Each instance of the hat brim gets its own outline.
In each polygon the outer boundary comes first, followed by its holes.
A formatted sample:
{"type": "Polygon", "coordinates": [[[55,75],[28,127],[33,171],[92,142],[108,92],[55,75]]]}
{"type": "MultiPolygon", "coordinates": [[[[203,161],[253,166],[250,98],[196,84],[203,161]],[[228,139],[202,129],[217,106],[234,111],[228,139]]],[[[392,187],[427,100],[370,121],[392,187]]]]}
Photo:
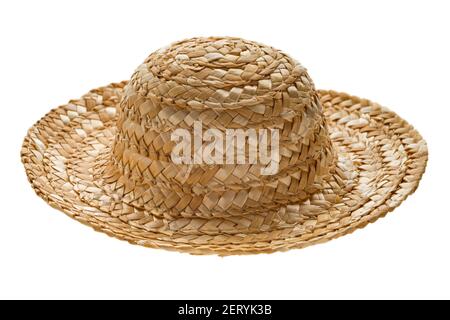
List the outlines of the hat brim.
{"type": "Polygon", "coordinates": [[[202,228],[202,219],[184,220],[181,224],[163,215],[157,218],[145,211],[147,209],[128,203],[126,186],[115,184],[113,188],[102,174],[115,138],[116,110],[126,82],[112,84],[93,90],[79,99],[52,110],[30,129],[23,143],[21,154],[28,178],[35,192],[52,206],[79,221],[113,237],[144,246],[200,254],[217,254],[221,255],[263,253],[299,248],[327,241],[352,232],[384,216],[396,207],[409,195],[415,191],[426,166],[428,155],[426,142],[414,128],[396,114],[368,100],[332,91],[319,91],[332,142],[338,154],[337,171],[326,182],[323,190],[294,208],[303,215],[301,224],[291,217],[275,228],[261,228],[261,221],[257,232],[248,225],[254,222],[222,218],[214,222],[215,227],[220,224],[228,227],[217,232],[202,228]]]}

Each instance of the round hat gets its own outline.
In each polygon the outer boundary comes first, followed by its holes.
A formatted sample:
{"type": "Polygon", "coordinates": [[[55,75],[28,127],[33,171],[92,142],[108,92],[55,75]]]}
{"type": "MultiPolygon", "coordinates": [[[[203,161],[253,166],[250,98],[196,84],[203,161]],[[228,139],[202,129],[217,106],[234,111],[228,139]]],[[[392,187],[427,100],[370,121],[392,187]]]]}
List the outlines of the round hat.
{"type": "Polygon", "coordinates": [[[427,145],[419,133],[397,114],[371,101],[335,91],[316,90],[305,68],[290,56],[270,46],[237,38],[211,37],[182,40],[153,53],[136,69],[130,80],[101,87],[50,111],[27,132],[21,151],[21,157],[29,180],[36,193],[52,206],[81,222],[113,237],[144,246],[200,254],[217,254],[222,255],[264,253],[300,248],[342,236],[384,216],[416,190],[427,163],[427,145]]]}

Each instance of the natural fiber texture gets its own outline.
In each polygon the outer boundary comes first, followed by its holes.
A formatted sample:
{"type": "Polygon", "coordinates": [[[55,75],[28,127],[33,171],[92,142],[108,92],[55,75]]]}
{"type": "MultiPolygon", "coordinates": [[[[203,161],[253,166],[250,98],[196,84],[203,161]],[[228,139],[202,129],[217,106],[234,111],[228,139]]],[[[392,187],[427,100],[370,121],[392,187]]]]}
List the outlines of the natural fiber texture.
{"type": "Polygon", "coordinates": [[[30,129],[22,147],[22,159],[29,179],[38,195],[53,206],[82,222],[110,235],[136,244],[199,254],[215,253],[220,255],[268,252],[298,248],[332,239],[364,226],[389,212],[416,189],[427,162],[427,149],[425,141],[411,126],[394,113],[367,100],[331,91],[316,91],[305,69],[290,57],[274,48],[236,38],[195,38],[176,43],[149,56],[128,81],[96,89],[81,98],[53,110],[30,129]],[[169,136],[177,127],[192,130],[193,122],[202,120],[204,129],[215,128],[223,131],[229,128],[276,128],[280,130],[280,165],[277,175],[260,175],[261,164],[234,165],[174,164],[169,157],[174,145],[169,136]]]}

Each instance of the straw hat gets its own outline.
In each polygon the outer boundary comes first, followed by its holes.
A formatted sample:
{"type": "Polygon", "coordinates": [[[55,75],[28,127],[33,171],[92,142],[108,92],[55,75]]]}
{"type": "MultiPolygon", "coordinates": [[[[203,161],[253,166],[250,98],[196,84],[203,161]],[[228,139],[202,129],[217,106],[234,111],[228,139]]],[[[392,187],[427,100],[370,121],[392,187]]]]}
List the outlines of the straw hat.
{"type": "MultiPolygon", "coordinates": [[[[77,220],[111,236],[144,246],[202,254],[242,254],[281,251],[323,242],[349,233],[383,216],[396,207],[417,188],[427,162],[427,144],[414,128],[396,114],[368,100],[332,91],[316,91],[306,69],[286,54],[269,46],[237,38],[194,38],[178,42],[153,53],[137,68],[130,80],[94,89],[82,97],[50,111],[29,130],[22,147],[21,155],[29,180],[37,194],[51,205],[77,220]],[[276,173],[264,175],[261,169],[269,164],[258,163],[175,163],[171,156],[176,143],[170,136],[177,129],[192,130],[198,120],[203,124],[202,132],[212,128],[224,133],[230,129],[279,130],[279,153],[276,173]]],[[[244,150],[244,158],[249,159],[249,152],[244,150]]],[[[237,145],[241,152],[245,146],[237,145]]]]}

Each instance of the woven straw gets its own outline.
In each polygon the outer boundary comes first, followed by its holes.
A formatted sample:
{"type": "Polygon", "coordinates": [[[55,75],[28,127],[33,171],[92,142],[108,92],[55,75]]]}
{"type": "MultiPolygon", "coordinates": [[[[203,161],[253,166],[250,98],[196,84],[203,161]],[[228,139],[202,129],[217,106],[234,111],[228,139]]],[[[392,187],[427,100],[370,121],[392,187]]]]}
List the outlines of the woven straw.
{"type": "Polygon", "coordinates": [[[339,237],[378,219],[397,206],[416,189],[427,163],[427,145],[418,132],[396,114],[368,100],[332,91],[316,91],[306,69],[287,55],[269,46],[236,38],[195,38],[176,43],[152,54],[137,69],[130,80],[95,89],[78,99],[52,110],[29,130],[23,145],[21,155],[29,180],[37,194],[51,205],[77,220],[109,235],[140,245],[199,254],[247,254],[299,248],[339,237]],[[204,130],[215,128],[223,131],[230,128],[276,128],[280,130],[280,161],[278,174],[260,175],[261,164],[174,164],[170,157],[174,144],[169,135],[177,128],[193,129],[193,122],[202,120],[204,130]]]}

